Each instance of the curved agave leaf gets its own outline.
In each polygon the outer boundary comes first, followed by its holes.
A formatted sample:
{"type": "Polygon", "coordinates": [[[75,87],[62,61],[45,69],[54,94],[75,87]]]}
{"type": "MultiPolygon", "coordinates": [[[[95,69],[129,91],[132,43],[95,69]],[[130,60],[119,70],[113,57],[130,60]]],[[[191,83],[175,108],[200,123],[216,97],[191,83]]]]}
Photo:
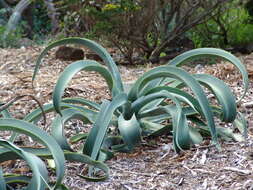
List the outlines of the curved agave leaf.
{"type": "MultiPolygon", "coordinates": [[[[8,110],[9,109],[5,109],[1,111],[0,112],[0,117],[9,118],[11,118],[12,117],[8,110]]],[[[6,104],[3,104],[5,103],[0,102],[0,107],[1,107],[6,104]]]]}
{"type": "Polygon", "coordinates": [[[140,92],[140,94],[146,94],[147,92],[148,91],[153,88],[159,86],[163,86],[165,85],[167,80],[170,80],[167,78],[159,78],[152,80],[147,83],[145,87],[146,88],[143,88],[140,92]]]}
{"type": "MultiPolygon", "coordinates": [[[[42,161],[41,159],[40,159],[36,156],[30,153],[24,151],[20,148],[11,143],[5,140],[0,139],[0,145],[12,151],[12,154],[16,154],[19,158],[24,159],[31,168],[33,173],[33,177],[32,177],[30,182],[27,188],[27,190],[38,190],[45,189],[46,185],[45,183],[49,182],[48,181],[48,173],[45,165],[42,161]]],[[[12,158],[11,156],[9,159],[12,158]]]]}
{"type": "MultiPolygon", "coordinates": [[[[42,112],[41,109],[38,108],[34,110],[28,114],[22,119],[29,122],[34,122],[38,121],[41,117],[42,116],[42,112]]],[[[43,105],[43,109],[45,113],[48,113],[54,110],[53,104],[50,103],[48,104],[43,105]]],[[[69,108],[68,105],[67,108],[69,108]]],[[[62,107],[64,107],[63,105],[62,107]]]]}
{"type": "Polygon", "coordinates": [[[245,139],[249,136],[248,135],[247,127],[248,127],[247,121],[242,113],[238,112],[237,116],[238,117],[234,120],[233,125],[240,131],[241,135],[242,133],[245,139]]]}
{"type": "MultiPolygon", "coordinates": [[[[245,137],[242,134],[238,133],[234,133],[233,130],[234,129],[222,127],[217,127],[217,135],[222,139],[227,141],[231,141],[233,140],[239,142],[245,141],[245,137]]],[[[199,126],[200,132],[200,133],[204,133],[205,134],[210,135],[209,131],[206,130],[206,127],[201,126],[200,128],[199,126]]]]}
{"type": "Polygon", "coordinates": [[[52,135],[61,147],[62,149],[72,151],[72,150],[70,147],[64,134],[64,127],[65,123],[71,119],[78,119],[83,121],[87,123],[91,123],[90,119],[89,121],[89,114],[87,117],[86,113],[79,110],[70,108],[71,109],[66,109],[62,111],[62,116],[56,116],[53,121],[50,128],[51,128],[51,133],[52,135]]]}
{"type": "MultiPolygon", "coordinates": [[[[61,109],[66,109],[71,108],[79,110],[86,113],[87,116],[92,123],[94,123],[97,114],[98,113],[94,111],[89,109],[82,106],[74,105],[65,103],[61,103],[61,109]]],[[[41,118],[42,114],[41,110],[37,108],[25,116],[24,120],[29,122],[33,122],[35,123],[41,118]]],[[[50,113],[48,112],[54,111],[54,105],[51,103],[43,105],[43,109],[45,113],[50,113]]]]}
{"type": "MultiPolygon", "coordinates": [[[[41,143],[47,146],[51,152],[56,165],[56,186],[61,184],[62,179],[63,179],[65,167],[65,162],[64,155],[60,147],[54,139],[54,138],[48,135],[47,133],[36,126],[30,123],[21,120],[13,119],[0,119],[0,130],[7,130],[14,131],[20,133],[25,134],[31,137],[41,143]]],[[[3,159],[3,155],[2,157],[1,155],[0,160],[3,159]]]]}
{"type": "MultiPolygon", "coordinates": [[[[4,176],[6,184],[8,185],[9,184],[18,184],[16,183],[21,184],[29,184],[31,180],[31,178],[27,176],[20,175],[14,174],[9,174],[8,176],[8,174],[4,176]]],[[[13,155],[12,152],[11,155],[13,155]]]]}
{"type": "Polygon", "coordinates": [[[220,134],[221,138],[222,138],[229,141],[229,140],[233,139],[235,141],[240,142],[245,141],[245,139],[242,134],[238,133],[234,133],[233,130],[233,129],[221,127],[217,127],[217,132],[219,136],[220,134]]]}
{"type": "Polygon", "coordinates": [[[146,112],[140,112],[138,115],[138,119],[142,119],[152,122],[156,123],[160,123],[165,120],[171,117],[169,113],[167,112],[166,107],[167,106],[161,106],[157,107],[153,108],[155,109],[144,111],[146,112]]]}
{"type": "Polygon", "coordinates": [[[65,153],[66,159],[70,161],[75,161],[85,163],[101,170],[104,171],[105,175],[100,177],[94,177],[79,175],[78,176],[90,181],[101,181],[107,179],[109,177],[109,173],[110,171],[108,167],[109,166],[107,166],[101,162],[95,160],[86,155],[76,153],[68,152],[68,154],[65,153]]]}
{"type": "MultiPolygon", "coordinates": [[[[81,177],[87,179],[85,180],[94,181],[101,181],[107,179],[109,176],[109,171],[110,173],[108,166],[103,163],[99,161],[96,161],[92,159],[88,156],[86,155],[68,151],[64,151],[64,153],[65,159],[71,162],[79,162],[90,165],[97,168],[101,170],[106,174],[104,175],[99,177],[79,176],[81,177]]],[[[33,154],[44,159],[53,159],[52,154],[49,149],[45,148],[37,148],[23,147],[22,149],[25,151],[33,154]]],[[[7,176],[5,177],[6,183],[13,183],[17,182],[24,183],[28,183],[31,179],[24,176],[15,176],[11,175],[13,176],[7,176]]],[[[12,155],[14,154],[9,150],[5,148],[0,148],[0,152],[1,156],[0,160],[16,159],[20,158],[16,155],[12,155]]]]}
{"type": "MultiPolygon", "coordinates": [[[[157,123],[160,123],[169,118],[171,118],[170,114],[168,113],[166,108],[170,106],[171,105],[166,105],[168,106],[160,106],[151,110],[147,111],[148,112],[143,112],[139,113],[138,118],[157,123]]],[[[185,115],[189,118],[193,116],[199,116],[199,112],[198,112],[193,108],[189,106],[184,106],[186,107],[182,107],[182,110],[185,115]]],[[[213,106],[211,106],[212,112],[213,112],[215,116],[220,117],[222,111],[219,107],[213,106]]]]}
{"type": "Polygon", "coordinates": [[[95,160],[98,158],[98,154],[100,150],[106,134],[106,132],[108,128],[114,113],[118,108],[126,103],[127,103],[127,95],[123,93],[122,94],[118,94],[115,98],[113,98],[112,102],[106,101],[102,102],[101,109],[94,124],[84,145],[83,149],[83,153],[91,156],[91,158],[95,160]]]}
{"type": "Polygon", "coordinates": [[[133,114],[132,118],[129,120],[125,120],[123,116],[124,115],[120,115],[119,119],[118,120],[118,127],[121,135],[122,135],[124,143],[126,144],[129,151],[132,151],[135,145],[139,142],[140,142],[141,138],[141,130],[140,125],[138,121],[135,116],[135,114],[133,114]]]}
{"type": "MultiPolygon", "coordinates": [[[[171,125],[164,125],[153,122],[148,121],[144,119],[143,119],[139,122],[141,122],[142,128],[147,134],[149,136],[160,136],[164,134],[167,134],[173,132],[173,126],[171,125]]],[[[198,144],[202,142],[203,141],[203,137],[201,135],[198,130],[193,127],[189,125],[188,126],[189,130],[190,142],[186,141],[190,145],[191,143],[196,144],[198,144]]],[[[169,113],[170,117],[172,116],[169,113]]],[[[189,146],[185,147],[188,148],[189,146]]]]}
{"type": "MultiPolygon", "coordinates": [[[[222,113],[222,109],[218,106],[212,105],[210,106],[212,111],[215,116],[220,118],[221,117],[223,112],[222,113]]],[[[198,112],[194,109],[191,107],[184,107],[184,111],[187,116],[189,116],[189,117],[198,115],[198,112]]]]}
{"type": "MultiPolygon", "coordinates": [[[[7,110],[9,109],[6,109],[0,112],[0,116],[2,116],[4,118],[13,118],[9,111],[7,110]]],[[[16,134],[14,131],[9,139],[10,142],[14,142],[17,136],[17,132],[16,134]]],[[[41,114],[42,116],[42,111],[41,114]]]]}
{"type": "Polygon", "coordinates": [[[233,94],[228,86],[222,81],[210,75],[204,74],[197,74],[193,75],[199,82],[211,90],[214,94],[218,101],[222,106],[222,113],[221,117],[222,121],[229,122],[231,122],[235,120],[237,112],[236,111],[236,102],[234,97],[233,94]]]}
{"type": "Polygon", "coordinates": [[[105,138],[102,146],[102,150],[106,150],[111,149],[116,151],[118,151],[114,149],[114,146],[118,147],[119,145],[123,145],[121,144],[123,140],[121,135],[120,137],[119,135],[117,136],[106,136],[106,138],[105,138]]]}
{"type": "Polygon", "coordinates": [[[101,46],[95,42],[84,38],[71,37],[73,38],[68,38],[57,41],[52,43],[44,49],[38,58],[36,64],[35,69],[33,75],[32,81],[34,81],[39,68],[39,66],[43,58],[49,50],[55,47],[62,45],[71,44],[75,44],[82,45],[88,48],[98,54],[103,60],[109,69],[115,81],[116,88],[120,91],[122,92],[123,90],[123,86],[119,71],[115,63],[109,53],[101,46]]]}
{"type": "Polygon", "coordinates": [[[79,104],[84,106],[88,106],[97,110],[100,110],[100,104],[98,104],[95,102],[89,100],[83,99],[85,98],[74,97],[72,98],[64,98],[62,101],[62,102],[72,104],[79,104]]]}
{"type": "Polygon", "coordinates": [[[143,96],[137,99],[136,101],[132,102],[131,108],[132,112],[136,113],[137,115],[141,109],[148,104],[153,101],[159,99],[163,98],[164,99],[168,97],[168,92],[166,91],[161,91],[159,92],[154,93],[144,96],[143,96]]]}
{"type": "Polygon", "coordinates": [[[199,143],[203,142],[203,138],[200,133],[197,129],[189,125],[189,134],[193,144],[201,144],[199,143]]]}
{"type": "MultiPolygon", "coordinates": [[[[222,110],[219,110],[219,116],[222,121],[226,122],[230,122],[234,121],[237,113],[236,110],[236,103],[235,98],[229,87],[221,80],[217,78],[207,74],[193,74],[195,75],[191,75],[204,86],[211,90],[217,99],[219,103],[222,107],[222,110]]],[[[185,86],[182,82],[178,82],[177,85],[177,87],[181,88],[184,86],[185,86]]]]}
{"type": "Polygon", "coordinates": [[[128,95],[129,100],[136,100],[136,99],[139,95],[140,90],[151,80],[158,78],[165,77],[174,78],[181,81],[187,86],[191,89],[199,103],[206,120],[207,120],[208,126],[211,131],[212,139],[213,139],[213,143],[216,144],[217,148],[219,148],[216,131],[215,126],[214,117],[207,98],[203,90],[198,82],[189,74],[183,70],[173,66],[160,66],[149,71],[142,75],[136,82],[132,88],[128,95]]]}
{"type": "MultiPolygon", "coordinates": [[[[153,136],[160,136],[164,134],[172,133],[173,129],[173,126],[171,125],[163,125],[156,122],[158,121],[154,120],[154,121],[148,117],[146,118],[149,119],[149,120],[143,119],[140,120],[143,131],[148,134],[144,134],[144,135],[153,136]]],[[[201,135],[198,131],[198,130],[193,127],[189,125],[188,124],[189,130],[189,135],[191,140],[192,141],[188,143],[198,144],[202,142],[203,140],[202,136],[201,135]]],[[[164,121],[166,117],[167,118],[171,118],[171,116],[169,112],[168,114],[168,109],[165,108],[169,108],[169,106],[165,106],[167,107],[160,107],[156,110],[158,111],[153,111],[156,112],[162,110],[162,111],[165,116],[160,120],[164,121]]],[[[196,114],[197,112],[191,108],[191,109],[193,112],[192,113],[187,110],[186,112],[184,107],[183,110],[182,109],[184,115],[190,114],[196,114]]]]}
{"type": "MultiPolygon", "coordinates": [[[[149,136],[159,136],[163,134],[168,134],[166,133],[172,132],[173,128],[172,130],[172,125],[166,125],[160,124],[151,120],[141,119],[140,122],[141,127],[143,131],[143,134],[149,136]]],[[[172,116],[168,113],[167,116],[168,114],[167,118],[172,116]]]]}
{"type": "Polygon", "coordinates": [[[148,95],[156,92],[165,91],[169,92],[171,94],[177,98],[177,99],[186,103],[196,110],[197,111],[202,115],[203,115],[201,108],[198,101],[192,96],[189,94],[179,89],[170,87],[168,86],[157,86],[159,87],[154,87],[154,88],[149,90],[145,95],[148,95]]]}
{"type": "Polygon", "coordinates": [[[12,118],[12,117],[9,111],[7,110],[2,110],[4,111],[0,112],[0,116],[1,116],[5,118],[12,118]]]}
{"type": "Polygon", "coordinates": [[[170,114],[172,118],[173,128],[173,143],[175,151],[178,152],[181,150],[185,149],[189,149],[192,143],[195,144],[202,142],[202,136],[199,134],[197,134],[197,131],[192,128],[188,126],[186,115],[184,113],[179,101],[172,95],[170,95],[171,100],[176,104],[171,106],[165,106],[169,114],[170,112],[170,114]]]}
{"type": "Polygon", "coordinates": [[[6,190],[6,182],[4,178],[2,169],[0,166],[0,189],[2,190],[6,190]]]}
{"type": "Polygon", "coordinates": [[[63,72],[60,76],[56,84],[55,88],[53,92],[53,102],[55,109],[55,111],[61,115],[61,111],[60,107],[62,96],[66,87],[68,83],[76,73],[82,70],[92,71],[96,71],[104,77],[108,85],[110,90],[114,89],[113,88],[113,84],[114,84],[112,76],[107,69],[97,63],[98,62],[87,60],[83,60],[85,61],[77,61],[68,66],[63,72]]]}
{"type": "Polygon", "coordinates": [[[191,145],[192,141],[189,134],[189,128],[187,122],[186,116],[182,113],[182,110],[180,105],[178,101],[173,100],[176,104],[175,106],[171,106],[168,108],[167,109],[170,114],[171,114],[173,126],[173,145],[176,152],[184,151],[182,150],[184,149],[189,149],[191,145]]]}
{"type": "MultiPolygon", "coordinates": [[[[163,104],[167,104],[164,102],[164,98],[156,98],[158,99],[154,99],[143,106],[139,112],[140,113],[146,112],[154,109],[155,108],[159,107],[159,105],[163,104]]],[[[136,102],[138,99],[135,101],[136,102]]]]}
{"type": "MultiPolygon", "coordinates": [[[[245,126],[243,126],[244,130],[239,132],[241,133],[235,133],[232,128],[219,127],[218,125],[217,130],[217,135],[221,138],[228,141],[232,140],[232,139],[239,142],[244,141],[246,138],[245,133],[247,133],[247,127],[245,122],[245,126]]],[[[195,123],[198,127],[197,127],[200,134],[201,132],[202,136],[208,136],[210,135],[210,131],[206,128],[207,126],[202,120],[197,117],[196,117],[192,115],[188,118],[191,122],[195,123]]],[[[220,114],[221,110],[217,109],[219,108],[214,108],[214,111],[218,113],[216,114],[220,114]]]]}
{"type": "Polygon", "coordinates": [[[70,136],[70,140],[69,138],[70,143],[75,143],[79,142],[79,141],[87,138],[88,137],[88,133],[81,133],[76,135],[75,135],[71,137],[70,136]]]}
{"type": "MultiPolygon", "coordinates": [[[[173,143],[175,151],[178,152],[181,150],[185,149],[189,149],[192,142],[192,141],[189,134],[189,128],[188,126],[186,117],[183,112],[179,101],[172,95],[168,92],[164,90],[162,90],[162,91],[147,95],[136,100],[132,105],[132,109],[137,113],[146,104],[151,101],[158,98],[168,98],[172,100],[176,105],[166,106],[163,107],[166,112],[169,113],[172,119],[173,127],[173,143]]],[[[162,129],[157,129],[160,130],[162,129]]]]}
{"type": "Polygon", "coordinates": [[[221,58],[228,61],[234,65],[238,68],[242,75],[244,86],[244,91],[242,95],[238,101],[239,102],[243,99],[249,87],[249,84],[248,73],[245,67],[237,57],[226,51],[220,49],[212,48],[198,48],[200,49],[196,49],[188,51],[176,57],[170,61],[169,62],[168,64],[170,65],[179,66],[185,63],[193,60],[198,59],[202,57],[212,57],[221,58]]]}

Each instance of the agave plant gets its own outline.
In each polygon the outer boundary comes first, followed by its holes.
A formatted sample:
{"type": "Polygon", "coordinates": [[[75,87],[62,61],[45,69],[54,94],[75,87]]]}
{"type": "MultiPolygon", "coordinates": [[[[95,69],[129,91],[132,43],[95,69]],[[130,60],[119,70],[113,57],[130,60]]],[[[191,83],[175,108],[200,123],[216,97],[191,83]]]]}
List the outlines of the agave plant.
{"type": "MultiPolygon", "coordinates": [[[[141,141],[143,136],[153,136],[165,134],[172,135],[174,151],[179,152],[191,148],[191,145],[201,143],[205,136],[211,136],[213,144],[219,149],[218,137],[240,141],[246,136],[246,122],[242,114],[237,112],[236,105],[246,94],[248,87],[248,76],[244,65],[233,55],[223,50],[211,48],[203,48],[189,51],[175,58],[165,65],[157,67],[145,73],[131,85],[125,85],[122,81],[119,70],[109,53],[102,47],[93,41],[82,38],[68,38],[53,43],[46,47],[38,58],[33,76],[34,81],[41,62],[46,53],[51,49],[58,46],[68,44],[75,44],[82,45],[99,55],[102,59],[105,65],[92,60],[80,60],[69,65],[61,74],[55,86],[53,93],[53,103],[46,104],[26,115],[22,121],[11,118],[8,110],[0,111],[3,118],[0,121],[0,130],[9,130],[30,135],[47,147],[39,149],[23,148],[17,147],[8,141],[0,140],[0,161],[9,160],[1,155],[14,154],[13,158],[22,158],[29,162],[26,152],[42,158],[53,159],[56,164],[56,173],[58,177],[53,188],[63,188],[60,182],[62,178],[64,159],[83,162],[90,165],[88,176],[79,176],[94,181],[108,178],[109,168],[101,162],[111,158],[114,152],[119,151],[130,152],[141,141]],[[237,67],[242,74],[244,87],[244,92],[237,102],[229,87],[222,81],[212,76],[205,74],[191,74],[178,67],[183,64],[202,57],[212,57],[224,59],[237,67]],[[111,101],[103,100],[101,104],[80,97],[62,98],[65,89],[73,76],[81,70],[98,72],[106,81],[112,97],[111,101]],[[92,125],[89,133],[77,134],[69,139],[65,138],[64,129],[65,123],[71,119],[80,119],[83,123],[92,125]],[[36,124],[44,114],[42,110],[46,113],[53,111],[58,113],[51,123],[51,134],[49,135],[38,128],[36,124]],[[235,134],[232,129],[215,125],[215,116],[224,122],[231,122],[240,132],[235,134]],[[202,87],[209,89],[216,97],[219,105],[212,105],[202,87]],[[74,152],[69,142],[74,143],[84,140],[82,148],[78,152],[74,152]],[[98,170],[103,170],[105,175],[101,177],[95,176],[98,170]],[[59,159],[54,152],[59,151],[59,159]],[[55,150],[52,146],[59,147],[55,150]],[[184,91],[185,87],[190,91],[184,91]],[[28,129],[33,128],[32,132],[28,129]]],[[[43,188],[48,186],[45,168],[41,169],[33,167],[33,163],[29,163],[34,172],[39,171],[37,179],[22,180],[31,185],[40,183],[43,188]]],[[[0,169],[0,185],[12,182],[0,169]]],[[[38,157],[33,156],[37,162],[41,162],[38,157]]],[[[19,182],[24,178],[20,175],[19,182]]]]}
{"type": "MultiPolygon", "coordinates": [[[[214,119],[217,116],[221,121],[234,123],[241,133],[246,134],[246,123],[243,116],[237,113],[236,106],[236,99],[228,86],[222,81],[212,76],[205,74],[191,74],[180,68],[181,65],[188,62],[201,57],[211,57],[220,58],[230,62],[236,66],[242,74],[244,87],[244,92],[238,102],[244,97],[248,87],[248,75],[244,66],[237,57],[223,50],[212,48],[202,48],[189,51],[178,56],[165,65],[157,67],[145,73],[134,83],[130,86],[123,83],[118,69],[110,54],[102,47],[93,41],[82,38],[68,38],[53,43],[46,47],[39,57],[37,61],[33,77],[34,81],[41,62],[45,54],[51,49],[57,46],[68,44],[77,44],[82,45],[99,55],[105,64],[104,66],[97,62],[92,60],[83,60],[77,61],[69,65],[61,74],[56,84],[53,94],[53,104],[45,105],[46,112],[54,109],[58,114],[52,125],[52,134],[63,149],[71,150],[70,145],[64,135],[64,123],[71,118],[76,118],[93,125],[88,134],[79,134],[69,139],[75,142],[82,139],[86,139],[82,151],[85,154],[96,160],[103,160],[114,151],[131,151],[137,143],[139,143],[143,136],[158,135],[170,132],[173,137],[173,146],[176,152],[179,152],[190,148],[192,144],[200,143],[203,139],[203,135],[210,135],[214,144],[219,148],[218,136],[240,140],[244,139],[242,135],[233,133],[232,129],[216,126],[214,119]],[[105,80],[111,93],[112,101],[105,100],[100,104],[95,103],[83,98],[62,98],[65,89],[73,76],[81,70],[98,72],[105,80]],[[214,94],[218,101],[219,105],[211,105],[202,87],[208,88],[214,94]],[[107,131],[110,126],[115,126],[113,133],[107,131]],[[182,90],[187,86],[191,91],[191,93],[182,90]]],[[[39,110],[38,115],[29,117],[39,117],[39,110]]]]}

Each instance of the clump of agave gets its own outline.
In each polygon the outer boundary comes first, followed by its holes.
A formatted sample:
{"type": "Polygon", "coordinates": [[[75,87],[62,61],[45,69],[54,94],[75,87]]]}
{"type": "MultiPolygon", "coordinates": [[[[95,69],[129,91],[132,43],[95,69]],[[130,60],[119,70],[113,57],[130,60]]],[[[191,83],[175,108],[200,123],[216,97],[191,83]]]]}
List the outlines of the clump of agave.
{"type": "Polygon", "coordinates": [[[223,50],[211,48],[202,48],[189,51],[178,56],[165,65],[157,67],[145,73],[130,86],[123,83],[118,69],[112,58],[105,49],[93,41],[82,38],[68,38],[50,44],[40,55],[37,61],[33,77],[34,81],[39,68],[40,63],[47,52],[54,47],[67,44],[77,44],[82,45],[98,54],[102,59],[105,66],[93,60],[80,60],[69,65],[61,74],[55,86],[53,93],[53,103],[42,106],[45,113],[54,111],[58,114],[51,123],[51,134],[47,134],[35,125],[43,115],[42,109],[38,108],[26,116],[23,121],[10,118],[7,110],[1,111],[2,117],[0,121],[0,130],[9,130],[28,135],[39,141],[45,148],[36,149],[18,147],[12,143],[16,139],[12,137],[10,141],[0,140],[0,161],[10,160],[10,154],[13,159],[22,158],[27,161],[33,172],[37,174],[31,179],[23,176],[5,175],[0,171],[0,187],[5,190],[7,185],[15,183],[29,183],[27,189],[42,189],[49,186],[46,168],[40,158],[53,159],[55,164],[57,178],[55,184],[50,188],[67,188],[60,184],[64,174],[64,160],[77,161],[90,164],[88,176],[80,176],[90,180],[102,180],[108,177],[109,169],[102,162],[112,157],[114,152],[120,151],[131,152],[144,136],[155,136],[170,133],[173,137],[173,146],[176,153],[190,148],[194,144],[198,144],[202,142],[204,136],[208,135],[212,137],[212,143],[219,147],[218,136],[239,141],[243,140],[246,134],[246,122],[244,118],[236,109],[236,99],[228,86],[222,81],[207,74],[191,74],[180,68],[182,64],[203,57],[221,58],[235,65],[243,76],[244,92],[238,101],[244,97],[248,87],[248,76],[244,65],[233,55],[223,50]],[[111,93],[112,100],[103,100],[101,104],[82,98],[62,98],[65,89],[73,76],[81,70],[98,72],[105,80],[111,93]],[[64,134],[64,124],[72,118],[81,120],[85,124],[92,124],[89,133],[79,134],[68,140],[64,134]],[[234,133],[233,129],[217,126],[214,120],[215,116],[222,121],[233,123],[234,127],[238,128],[239,133],[234,133]],[[216,97],[218,105],[212,105],[202,87],[209,89],[216,97]],[[68,141],[73,143],[81,140],[85,141],[79,153],[74,152],[68,141]],[[101,177],[95,175],[99,170],[103,170],[106,174],[101,177]],[[184,91],[185,87],[191,91],[184,91]],[[108,129],[113,126],[114,131],[108,129]]]}

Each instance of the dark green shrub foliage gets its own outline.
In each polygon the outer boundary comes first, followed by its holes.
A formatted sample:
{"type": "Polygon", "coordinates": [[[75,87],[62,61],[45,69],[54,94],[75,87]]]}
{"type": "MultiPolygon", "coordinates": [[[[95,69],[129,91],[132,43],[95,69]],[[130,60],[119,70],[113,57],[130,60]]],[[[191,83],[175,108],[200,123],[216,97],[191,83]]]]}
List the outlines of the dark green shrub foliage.
{"type": "Polygon", "coordinates": [[[249,8],[247,12],[242,4],[237,1],[232,1],[227,5],[228,7],[225,12],[224,7],[222,7],[216,10],[213,14],[214,14],[210,19],[203,23],[193,28],[189,34],[197,47],[221,47],[223,48],[233,46],[243,45],[248,43],[253,42],[253,24],[249,21],[251,20],[250,11],[250,3],[245,6],[249,8]]]}

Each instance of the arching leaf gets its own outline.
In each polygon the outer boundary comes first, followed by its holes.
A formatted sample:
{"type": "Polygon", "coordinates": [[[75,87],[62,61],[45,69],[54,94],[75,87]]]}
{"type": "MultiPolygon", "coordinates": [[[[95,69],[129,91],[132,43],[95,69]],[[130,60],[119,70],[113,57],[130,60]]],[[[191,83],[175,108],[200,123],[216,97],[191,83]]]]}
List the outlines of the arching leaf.
{"type": "Polygon", "coordinates": [[[197,49],[191,50],[179,55],[170,61],[169,62],[168,64],[170,65],[179,66],[190,61],[198,59],[204,57],[210,57],[221,58],[227,61],[228,61],[234,65],[238,68],[242,75],[244,87],[244,91],[242,95],[239,100],[239,102],[243,99],[249,87],[249,84],[248,73],[245,66],[243,65],[239,59],[230,53],[224,50],[215,48],[199,48],[197,49]]]}
{"type": "MultiPolygon", "coordinates": [[[[3,131],[7,130],[14,131],[18,133],[25,134],[29,136],[35,140],[43,144],[44,145],[46,145],[51,152],[56,165],[56,186],[60,184],[63,178],[65,169],[65,161],[63,152],[58,144],[54,139],[54,138],[48,135],[47,133],[36,126],[30,123],[21,120],[13,119],[0,119],[0,131],[2,130],[3,131]]],[[[0,160],[3,159],[3,156],[0,156],[0,160]]]]}
{"type": "Polygon", "coordinates": [[[82,70],[91,71],[96,71],[100,73],[103,76],[107,83],[110,90],[113,90],[113,79],[111,75],[107,69],[102,66],[100,66],[97,62],[88,60],[84,60],[86,61],[79,61],[75,62],[70,65],[63,71],[58,80],[56,84],[55,88],[53,92],[53,102],[55,111],[61,115],[61,111],[60,106],[62,100],[62,96],[66,87],[68,83],[76,73],[82,70]]]}
{"type": "Polygon", "coordinates": [[[39,68],[39,66],[43,58],[49,50],[55,47],[68,44],[74,44],[83,45],[83,46],[88,48],[98,54],[103,60],[106,64],[112,75],[115,81],[116,87],[121,93],[123,90],[123,86],[119,71],[115,63],[109,53],[101,46],[95,42],[94,41],[83,38],[74,37],[70,37],[70,38],[63,39],[52,43],[47,46],[42,52],[38,58],[36,62],[35,70],[34,71],[32,81],[34,81],[39,68]]]}

